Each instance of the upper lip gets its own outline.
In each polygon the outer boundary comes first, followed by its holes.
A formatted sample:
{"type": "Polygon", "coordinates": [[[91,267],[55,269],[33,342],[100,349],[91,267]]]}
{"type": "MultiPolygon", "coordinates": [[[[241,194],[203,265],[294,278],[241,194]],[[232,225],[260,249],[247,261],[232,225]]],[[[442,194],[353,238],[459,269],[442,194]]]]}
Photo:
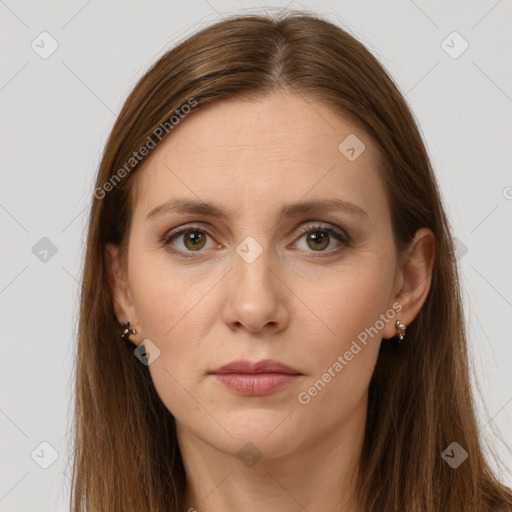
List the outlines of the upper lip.
{"type": "Polygon", "coordinates": [[[246,360],[241,360],[233,361],[210,372],[214,374],[243,373],[247,374],[266,373],[280,373],[294,375],[301,375],[301,372],[279,361],[268,359],[253,362],[246,360]]]}

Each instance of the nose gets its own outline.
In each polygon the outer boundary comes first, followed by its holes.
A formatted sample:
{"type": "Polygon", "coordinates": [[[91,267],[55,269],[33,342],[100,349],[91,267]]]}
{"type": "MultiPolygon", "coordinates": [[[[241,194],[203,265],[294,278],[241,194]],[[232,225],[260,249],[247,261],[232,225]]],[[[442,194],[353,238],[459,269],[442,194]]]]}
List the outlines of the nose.
{"type": "Polygon", "coordinates": [[[288,303],[291,291],[284,283],[279,271],[278,264],[273,258],[270,250],[267,248],[253,261],[245,259],[236,252],[233,257],[233,267],[226,277],[228,281],[226,302],[222,312],[222,317],[227,326],[232,330],[246,330],[250,332],[266,331],[276,333],[287,328],[290,321],[288,303]]]}

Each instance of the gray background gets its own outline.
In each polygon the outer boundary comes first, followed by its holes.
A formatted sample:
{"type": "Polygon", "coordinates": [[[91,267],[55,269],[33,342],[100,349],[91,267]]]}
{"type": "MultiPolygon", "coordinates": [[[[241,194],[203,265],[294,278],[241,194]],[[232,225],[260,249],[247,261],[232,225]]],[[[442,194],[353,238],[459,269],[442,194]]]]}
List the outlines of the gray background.
{"type": "Polygon", "coordinates": [[[240,2],[220,0],[192,0],[188,2],[75,0],[47,2],[0,0],[0,38],[2,51],[0,72],[1,154],[0,221],[2,240],[0,255],[0,302],[3,356],[0,360],[0,512],[68,510],[69,470],[65,461],[70,449],[66,436],[70,423],[72,391],[72,362],[87,208],[100,155],[118,111],[137,78],[169,47],[211,22],[234,12],[254,12],[266,7],[312,8],[345,28],[367,45],[394,77],[417,118],[434,165],[459,248],[459,256],[475,371],[482,392],[476,396],[482,433],[505,463],[502,479],[512,486],[512,347],[509,321],[512,316],[512,176],[510,160],[512,117],[512,4],[511,0],[453,1],[449,2],[412,0],[316,2],[240,2]],[[39,55],[51,49],[52,37],[59,46],[47,59],[39,55]],[[465,41],[470,45],[460,56],[465,41]],[[456,30],[463,39],[449,34],[456,30]]]}

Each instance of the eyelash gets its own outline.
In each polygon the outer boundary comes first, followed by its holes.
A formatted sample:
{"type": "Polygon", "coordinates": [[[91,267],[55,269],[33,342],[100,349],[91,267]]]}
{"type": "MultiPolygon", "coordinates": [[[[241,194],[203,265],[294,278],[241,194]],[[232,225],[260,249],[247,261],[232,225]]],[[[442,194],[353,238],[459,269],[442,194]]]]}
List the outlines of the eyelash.
{"type": "MultiPolygon", "coordinates": [[[[300,229],[302,236],[312,233],[319,232],[324,232],[339,241],[343,247],[334,250],[326,251],[318,251],[318,254],[314,254],[310,257],[317,258],[327,257],[338,253],[345,247],[349,247],[352,242],[351,236],[343,232],[321,224],[302,226],[300,229]]],[[[192,225],[188,225],[181,228],[164,236],[161,242],[163,247],[169,247],[172,252],[183,258],[192,258],[196,257],[193,253],[205,252],[200,249],[196,251],[185,251],[173,248],[171,242],[180,236],[189,233],[199,233],[206,234],[212,238],[214,237],[209,231],[201,227],[192,225]]],[[[307,251],[315,253],[317,251],[307,251]]]]}

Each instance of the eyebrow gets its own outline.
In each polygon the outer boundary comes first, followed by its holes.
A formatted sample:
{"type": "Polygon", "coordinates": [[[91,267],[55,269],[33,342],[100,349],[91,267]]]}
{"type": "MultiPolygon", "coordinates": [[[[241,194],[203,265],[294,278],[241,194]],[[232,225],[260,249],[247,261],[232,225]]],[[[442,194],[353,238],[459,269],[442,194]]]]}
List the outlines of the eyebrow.
{"type": "MultiPolygon", "coordinates": [[[[337,198],[328,198],[330,199],[315,200],[285,204],[281,209],[280,213],[280,217],[296,217],[308,214],[319,214],[331,212],[339,210],[358,215],[362,217],[368,217],[368,214],[362,208],[351,202],[337,198]]],[[[158,216],[171,212],[180,213],[197,214],[215,217],[223,221],[228,221],[233,216],[232,212],[225,211],[221,207],[214,204],[201,201],[186,199],[172,199],[153,208],[145,217],[146,222],[158,216]]]]}

